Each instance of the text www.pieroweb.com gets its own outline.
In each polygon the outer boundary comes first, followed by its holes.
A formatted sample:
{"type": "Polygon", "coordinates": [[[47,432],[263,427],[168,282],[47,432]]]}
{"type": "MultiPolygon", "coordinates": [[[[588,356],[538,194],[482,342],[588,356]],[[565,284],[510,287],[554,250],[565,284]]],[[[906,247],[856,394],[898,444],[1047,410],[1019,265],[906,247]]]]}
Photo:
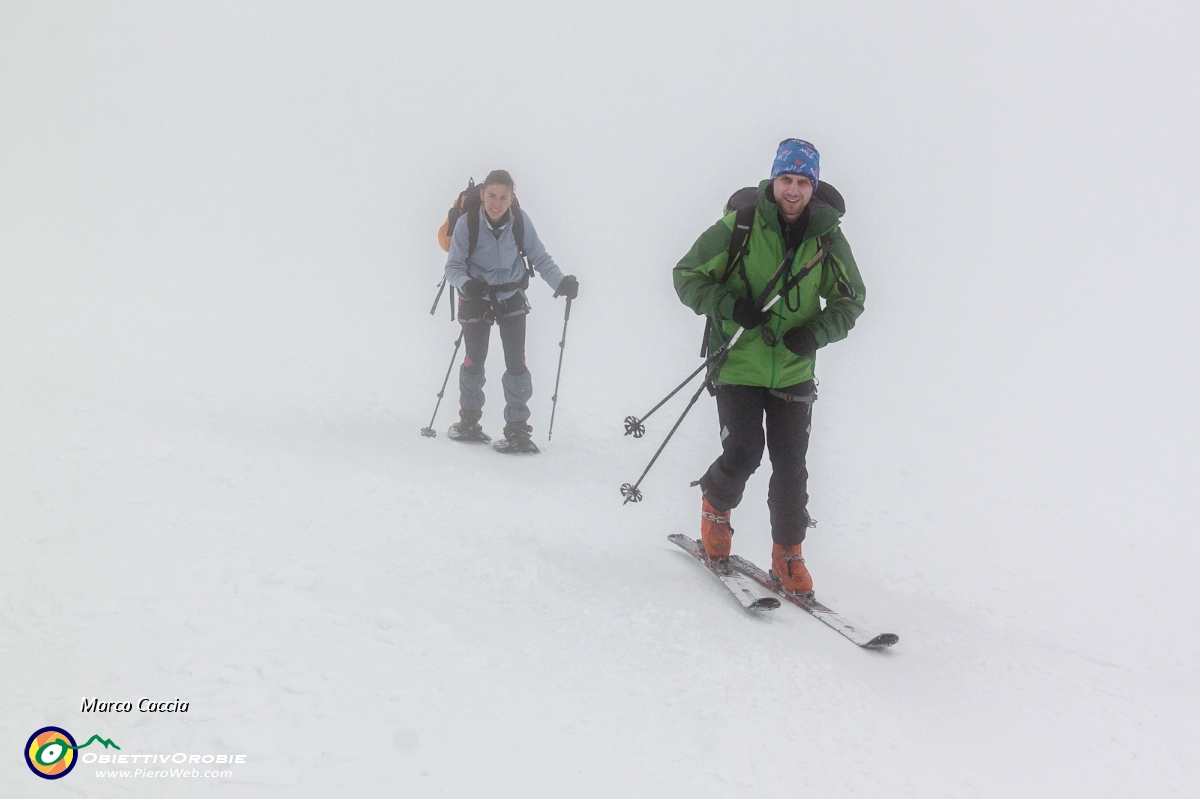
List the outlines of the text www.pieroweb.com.
{"type": "Polygon", "coordinates": [[[132,770],[96,770],[95,775],[100,778],[232,778],[233,774],[232,770],[208,770],[202,771],[194,769],[175,769],[157,770],[136,769],[132,770]]]}

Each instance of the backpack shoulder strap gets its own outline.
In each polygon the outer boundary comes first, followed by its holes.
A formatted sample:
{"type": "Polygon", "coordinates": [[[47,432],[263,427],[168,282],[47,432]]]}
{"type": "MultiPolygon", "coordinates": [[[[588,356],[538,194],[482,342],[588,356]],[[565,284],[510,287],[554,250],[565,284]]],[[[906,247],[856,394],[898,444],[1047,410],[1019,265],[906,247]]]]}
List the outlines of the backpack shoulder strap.
{"type": "Polygon", "coordinates": [[[744,258],[749,252],[748,244],[756,209],[756,205],[748,205],[737,209],[728,252],[727,267],[721,282],[727,282],[736,267],[744,263],[744,258]]]}
{"type": "MultiPolygon", "coordinates": [[[[473,204],[468,205],[463,212],[467,218],[469,237],[469,249],[468,256],[474,253],[478,243],[480,224],[480,218],[479,209],[482,205],[477,201],[473,204]]],[[[524,221],[519,204],[514,196],[511,212],[513,219],[513,232],[516,244],[520,255],[523,260],[527,258],[523,242],[524,230],[524,221]]]]}
{"type": "Polygon", "coordinates": [[[513,231],[516,244],[520,253],[523,258],[527,257],[523,240],[525,229],[524,218],[519,205],[514,195],[513,202],[511,206],[511,210],[513,218],[513,231]]]}
{"type": "Polygon", "coordinates": [[[524,238],[525,228],[524,217],[517,199],[515,195],[510,209],[513,217],[513,225],[512,229],[516,245],[520,256],[525,263],[526,268],[527,280],[532,278],[534,274],[533,266],[530,262],[527,255],[524,244],[524,238]]]}
{"type": "MultiPolygon", "coordinates": [[[[749,283],[745,268],[745,257],[749,252],[748,245],[756,210],[756,204],[748,204],[737,208],[727,259],[727,268],[721,280],[722,284],[727,282],[734,270],[740,268],[748,289],[749,283]]],[[[713,324],[712,318],[707,318],[701,346],[700,357],[707,357],[713,324]]],[[[738,197],[739,191],[731,200],[738,197]]]]}

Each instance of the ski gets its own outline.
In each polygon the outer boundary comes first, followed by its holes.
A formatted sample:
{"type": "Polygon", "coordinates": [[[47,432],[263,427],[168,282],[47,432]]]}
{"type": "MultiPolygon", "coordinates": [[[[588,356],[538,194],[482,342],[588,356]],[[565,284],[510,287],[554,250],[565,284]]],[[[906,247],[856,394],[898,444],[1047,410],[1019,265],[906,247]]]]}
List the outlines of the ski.
{"type": "Polygon", "coordinates": [[[757,612],[769,611],[781,607],[778,599],[761,591],[755,583],[723,561],[715,561],[709,558],[701,542],[680,534],[672,534],[668,539],[686,551],[707,567],[734,595],[745,609],[757,612]]]}
{"type": "Polygon", "coordinates": [[[812,594],[800,595],[787,591],[773,574],[769,574],[748,560],[735,555],[729,558],[729,565],[734,569],[760,585],[781,596],[811,614],[861,647],[876,650],[886,649],[899,641],[898,635],[891,633],[882,633],[877,635],[861,630],[839,614],[817,601],[812,594]]]}

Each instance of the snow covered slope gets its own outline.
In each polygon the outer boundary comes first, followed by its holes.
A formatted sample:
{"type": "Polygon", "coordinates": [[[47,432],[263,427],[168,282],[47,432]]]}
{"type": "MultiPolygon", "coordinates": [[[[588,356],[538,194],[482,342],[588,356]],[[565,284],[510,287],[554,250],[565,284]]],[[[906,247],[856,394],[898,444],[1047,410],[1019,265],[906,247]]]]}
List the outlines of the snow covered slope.
{"type": "MultiPolygon", "coordinates": [[[[346,787],[367,796],[1184,796],[1198,776],[1197,520],[1197,244],[1197,13],[1178,4],[977,6],[943,0],[888,9],[871,4],[595,4],[582,11],[543,3],[381,4],[6,4],[0,8],[0,761],[3,796],[328,796],[346,787]],[[901,634],[892,652],[864,653],[792,606],[755,618],[665,536],[696,531],[699,494],[688,486],[717,454],[715,408],[703,399],[643,484],[645,502],[622,507],[618,486],[636,478],[684,404],[681,397],[651,419],[644,440],[622,437],[622,417],[645,412],[695,365],[702,323],[674,299],[669,271],[733,190],[763,177],[779,139],[798,134],[822,148],[824,176],[848,198],[845,226],[868,287],[867,311],[849,339],[822,352],[811,461],[814,530],[805,549],[822,599],[868,626],[901,634]],[[553,442],[545,442],[563,304],[535,284],[529,334],[536,459],[421,437],[458,333],[445,314],[427,315],[444,258],[433,235],[456,191],[493,168],[507,168],[551,253],[582,285],[571,319],[553,442]],[[51,783],[29,774],[19,750],[45,725],[113,739],[127,756],[198,754],[245,756],[225,777],[103,777],[92,762],[51,783]],[[187,713],[81,713],[81,698],[188,701],[187,713]]],[[[769,552],[765,467],[735,514],[735,552],[765,565],[769,552]]],[[[498,370],[492,363],[485,430],[501,429],[498,370]]],[[[435,425],[443,432],[454,416],[452,389],[435,425]]]]}

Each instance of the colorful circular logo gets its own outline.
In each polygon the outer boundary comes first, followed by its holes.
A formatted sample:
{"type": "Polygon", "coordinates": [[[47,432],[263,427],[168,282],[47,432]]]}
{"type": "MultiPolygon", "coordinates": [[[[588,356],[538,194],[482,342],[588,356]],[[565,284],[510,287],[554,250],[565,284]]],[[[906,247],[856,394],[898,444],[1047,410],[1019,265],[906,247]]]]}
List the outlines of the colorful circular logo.
{"type": "Polygon", "coordinates": [[[31,736],[25,748],[25,760],[30,769],[39,776],[46,779],[58,779],[69,773],[76,765],[76,742],[69,732],[61,728],[50,726],[39,729],[31,736]]]}

